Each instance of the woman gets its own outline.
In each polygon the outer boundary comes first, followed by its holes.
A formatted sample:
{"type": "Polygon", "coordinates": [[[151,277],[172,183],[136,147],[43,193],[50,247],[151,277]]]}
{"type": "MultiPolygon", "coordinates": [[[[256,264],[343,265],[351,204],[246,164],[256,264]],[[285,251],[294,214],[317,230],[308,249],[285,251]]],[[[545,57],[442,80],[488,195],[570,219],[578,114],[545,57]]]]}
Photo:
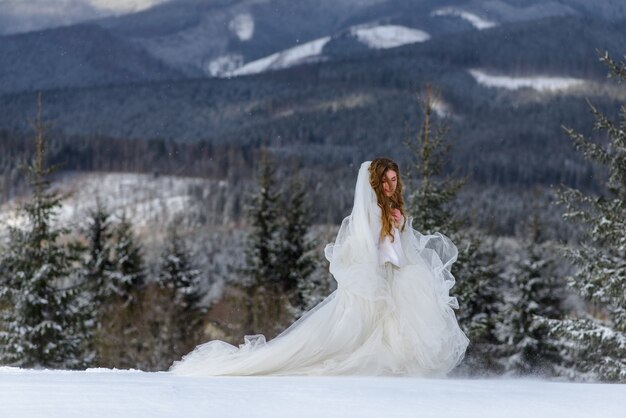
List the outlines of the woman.
{"type": "Polygon", "coordinates": [[[449,289],[455,284],[450,268],[457,256],[457,249],[449,239],[441,234],[423,235],[411,228],[411,223],[405,216],[399,168],[395,162],[385,157],[362,163],[358,174],[352,213],[343,221],[334,243],[327,245],[325,254],[330,263],[330,271],[337,282],[337,289],[330,295],[271,341],[266,342],[263,335],[246,336],[238,348],[217,339],[201,345],[172,366],[171,371],[181,375],[337,375],[346,374],[443,376],[462,360],[469,341],[458,325],[452,308],[459,308],[456,299],[449,296],[449,289]]]}

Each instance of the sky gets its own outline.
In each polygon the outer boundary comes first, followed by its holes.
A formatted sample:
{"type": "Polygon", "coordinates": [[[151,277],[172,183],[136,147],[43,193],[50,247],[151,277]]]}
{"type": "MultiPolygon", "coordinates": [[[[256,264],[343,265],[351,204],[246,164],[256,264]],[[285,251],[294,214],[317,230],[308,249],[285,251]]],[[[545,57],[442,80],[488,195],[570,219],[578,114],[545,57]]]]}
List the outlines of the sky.
{"type": "Polygon", "coordinates": [[[45,28],[72,24],[87,20],[113,15],[118,15],[140,11],[170,0],[26,0],[0,0],[0,33],[4,34],[24,32],[43,29],[45,28]]]}

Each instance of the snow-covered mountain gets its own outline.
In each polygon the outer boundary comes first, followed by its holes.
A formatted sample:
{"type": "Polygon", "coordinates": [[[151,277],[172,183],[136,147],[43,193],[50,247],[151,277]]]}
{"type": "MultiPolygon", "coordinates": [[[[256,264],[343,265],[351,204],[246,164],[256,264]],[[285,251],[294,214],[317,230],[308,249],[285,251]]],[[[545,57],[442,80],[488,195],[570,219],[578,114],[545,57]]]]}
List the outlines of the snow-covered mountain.
{"type": "Polygon", "coordinates": [[[231,71],[224,73],[214,73],[210,75],[219,76],[234,76],[252,74],[270,70],[286,68],[303,63],[323,60],[322,52],[324,47],[330,39],[330,37],[323,37],[286,50],[272,54],[269,56],[253,61],[231,71]]]}
{"type": "MultiPolygon", "coordinates": [[[[213,61],[209,65],[210,74],[214,76],[228,76],[228,77],[258,73],[266,71],[287,68],[304,63],[322,61],[328,59],[324,54],[324,47],[332,40],[329,35],[270,55],[237,67],[232,58],[228,61],[228,57],[220,57],[213,61]],[[229,65],[223,65],[225,61],[229,65]]],[[[369,48],[376,49],[386,49],[417,42],[423,42],[430,39],[430,35],[420,30],[397,25],[360,25],[348,29],[348,35],[369,48]]]]}
{"type": "MultiPolygon", "coordinates": [[[[109,38],[130,44],[171,70],[191,77],[244,75],[331,59],[359,49],[345,39],[353,39],[366,49],[391,48],[417,42],[422,42],[461,30],[488,30],[498,26],[558,16],[590,16],[610,20],[626,18],[626,7],[617,0],[604,0],[594,3],[594,7],[580,0],[549,1],[525,0],[510,2],[503,0],[450,0],[444,3],[422,0],[232,0],[37,0],[28,3],[16,0],[0,1],[0,34],[80,23],[87,20],[110,33],[109,38]],[[331,45],[333,53],[325,53],[331,45]]],[[[77,68],[88,68],[97,73],[103,65],[95,63],[98,54],[94,48],[93,54],[84,54],[70,63],[72,67],[46,78],[46,82],[16,67],[0,75],[1,82],[7,85],[40,88],[85,86],[84,78],[73,82],[77,68]]],[[[53,68],[66,58],[61,54],[56,56],[49,51],[60,50],[72,54],[73,40],[60,40],[54,45],[23,44],[12,49],[21,53],[20,61],[25,67],[38,69],[42,63],[31,61],[45,51],[53,68]]],[[[33,32],[45,44],[48,32],[33,32]]],[[[111,56],[110,61],[127,61],[124,57],[111,56]]],[[[15,58],[3,60],[15,67],[15,58]]],[[[148,70],[145,80],[155,80],[148,70]]],[[[119,77],[104,82],[117,84],[119,77]]],[[[0,35],[0,47],[5,43],[0,35]]]]}
{"type": "MultiPolygon", "coordinates": [[[[544,145],[522,158],[529,148],[515,150],[517,135],[534,138],[536,145],[555,140],[563,132],[546,129],[557,117],[560,123],[580,122],[589,116],[583,100],[584,96],[603,103],[624,96],[623,89],[606,82],[606,70],[594,55],[599,46],[619,57],[626,39],[625,25],[600,18],[558,17],[513,22],[516,12],[529,19],[569,7],[572,13],[583,14],[587,7],[573,1],[541,4],[527,0],[503,2],[462,1],[372,0],[301,0],[214,0],[172,0],[139,12],[82,25],[0,38],[0,97],[0,131],[29,134],[37,89],[44,89],[44,118],[54,121],[58,134],[132,139],[160,139],[182,142],[195,141],[251,147],[268,140],[286,154],[340,164],[357,151],[366,154],[389,152],[387,148],[401,139],[400,128],[412,112],[413,94],[429,83],[442,89],[438,115],[452,117],[456,132],[463,132],[464,141],[457,151],[465,156],[456,163],[484,178],[503,178],[521,181],[538,178],[557,183],[565,178],[590,179],[579,167],[562,176],[556,159],[543,163],[544,145]],[[522,110],[533,124],[515,124],[522,110]],[[531,159],[538,164],[531,171],[523,159],[531,159]],[[480,17],[480,29],[470,22],[480,17]],[[501,141],[501,148],[491,146],[494,140],[501,141]],[[496,24],[486,28],[485,20],[496,24]],[[485,159],[490,151],[498,155],[485,159]],[[503,140],[500,132],[510,132],[503,140]]],[[[571,151],[562,139],[553,151],[563,159],[571,151]]],[[[597,3],[602,12],[613,3],[608,0],[597,3]]],[[[611,9],[619,16],[621,8],[611,9]]]]}

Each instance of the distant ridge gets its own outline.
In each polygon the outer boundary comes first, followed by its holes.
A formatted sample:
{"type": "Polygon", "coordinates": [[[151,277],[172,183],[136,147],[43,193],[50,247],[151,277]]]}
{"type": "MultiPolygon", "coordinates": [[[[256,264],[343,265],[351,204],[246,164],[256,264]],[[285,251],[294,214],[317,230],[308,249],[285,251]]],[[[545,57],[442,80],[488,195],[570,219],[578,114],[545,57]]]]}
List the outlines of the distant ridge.
{"type": "Polygon", "coordinates": [[[0,37],[0,93],[40,90],[61,87],[86,87],[180,78],[181,74],[150,55],[142,49],[96,25],[90,24],[82,24],[73,26],[15,35],[0,37]]]}

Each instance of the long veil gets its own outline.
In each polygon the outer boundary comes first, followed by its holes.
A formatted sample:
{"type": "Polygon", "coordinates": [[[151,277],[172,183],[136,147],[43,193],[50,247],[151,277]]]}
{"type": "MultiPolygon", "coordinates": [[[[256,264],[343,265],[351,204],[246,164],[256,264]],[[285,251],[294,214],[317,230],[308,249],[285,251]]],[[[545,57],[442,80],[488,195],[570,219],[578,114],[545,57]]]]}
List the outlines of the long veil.
{"type": "MultiPolygon", "coordinates": [[[[357,286],[361,293],[368,291],[377,291],[376,286],[367,286],[377,280],[371,273],[383,274],[378,263],[378,243],[381,225],[381,210],[378,205],[376,196],[369,182],[369,168],[372,161],[365,161],[360,167],[355,188],[353,208],[351,214],[343,220],[335,241],[325,247],[325,256],[330,263],[329,269],[339,286],[345,285],[357,286]]],[[[441,233],[423,234],[412,227],[412,220],[411,216],[407,221],[405,230],[400,234],[405,256],[409,265],[425,265],[443,284],[439,288],[441,300],[456,310],[459,306],[456,298],[448,296],[448,292],[455,285],[455,279],[451,271],[451,267],[458,257],[458,249],[447,236],[441,233]]],[[[370,296],[376,299],[376,294],[370,296]]]]}
{"type": "MultiPolygon", "coordinates": [[[[325,257],[329,262],[329,271],[337,282],[337,290],[349,289],[353,293],[371,300],[379,300],[387,298],[387,292],[380,292],[380,282],[377,275],[382,272],[377,265],[377,245],[380,228],[381,211],[377,204],[376,196],[369,182],[369,168],[371,161],[361,163],[357,178],[354,195],[353,207],[350,215],[343,220],[334,242],[327,244],[324,250],[325,257]]],[[[305,313],[275,338],[285,336],[295,329],[310,316],[334,299],[336,292],[332,292],[327,298],[305,313]]],[[[249,344],[256,338],[265,338],[261,335],[245,336],[249,344]]]]}

